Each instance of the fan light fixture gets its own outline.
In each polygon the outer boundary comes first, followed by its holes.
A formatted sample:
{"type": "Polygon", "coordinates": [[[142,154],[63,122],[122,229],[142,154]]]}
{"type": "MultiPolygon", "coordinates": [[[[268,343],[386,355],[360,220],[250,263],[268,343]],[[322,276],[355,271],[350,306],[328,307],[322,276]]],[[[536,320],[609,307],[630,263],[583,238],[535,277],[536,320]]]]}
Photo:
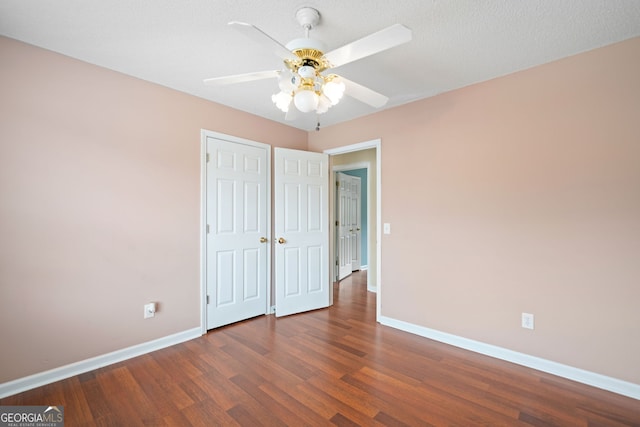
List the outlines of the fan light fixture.
{"type": "Polygon", "coordinates": [[[305,38],[294,40],[285,46],[296,56],[298,60],[285,60],[286,69],[280,72],[278,83],[280,91],[272,96],[272,101],[283,112],[288,112],[292,105],[304,113],[315,112],[322,115],[332,106],[337,104],[344,94],[345,85],[336,74],[332,74],[325,76],[320,73],[330,67],[324,58],[324,47],[321,42],[309,38],[309,31],[318,24],[320,17],[319,12],[312,8],[302,8],[297,11],[296,17],[301,26],[305,29],[305,38]]]}
{"type": "Polygon", "coordinates": [[[272,100],[278,109],[284,112],[288,112],[292,104],[299,110],[304,113],[315,111],[318,114],[323,114],[332,106],[337,104],[344,95],[345,85],[338,76],[332,74],[327,76],[321,76],[313,70],[313,74],[309,77],[302,77],[299,73],[294,73],[288,70],[286,70],[281,73],[279,80],[280,91],[272,96],[272,100]]]}

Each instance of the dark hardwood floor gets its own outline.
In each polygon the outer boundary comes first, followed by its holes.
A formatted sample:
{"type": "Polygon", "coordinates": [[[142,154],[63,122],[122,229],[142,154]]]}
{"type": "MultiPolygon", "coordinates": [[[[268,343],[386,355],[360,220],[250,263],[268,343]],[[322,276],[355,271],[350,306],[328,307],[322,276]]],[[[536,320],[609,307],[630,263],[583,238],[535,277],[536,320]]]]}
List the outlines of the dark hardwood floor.
{"type": "Polygon", "coordinates": [[[272,316],[263,316],[215,330],[200,338],[0,400],[0,405],[64,405],[66,426],[110,425],[115,426],[153,425],[200,426],[234,425],[251,426],[269,425],[412,426],[518,426],[640,426],[640,401],[628,398],[519,366],[452,347],[377,324],[375,320],[375,295],[366,291],[366,273],[356,273],[335,286],[335,303],[331,308],[279,319],[272,316]]]}

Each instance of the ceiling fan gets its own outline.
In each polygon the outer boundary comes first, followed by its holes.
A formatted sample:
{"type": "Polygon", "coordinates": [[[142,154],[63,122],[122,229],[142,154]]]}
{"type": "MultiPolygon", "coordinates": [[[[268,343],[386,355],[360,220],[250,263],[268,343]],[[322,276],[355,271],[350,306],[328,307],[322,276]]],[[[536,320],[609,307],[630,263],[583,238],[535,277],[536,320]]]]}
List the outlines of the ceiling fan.
{"type": "Polygon", "coordinates": [[[231,27],[273,52],[285,62],[282,70],[261,71],[243,74],[204,79],[206,85],[219,86],[277,77],[280,91],[272,96],[272,100],[279,109],[286,113],[285,120],[294,120],[301,113],[323,114],[332,106],[337,104],[345,93],[350,96],[375,108],[380,108],[388,101],[387,97],[357,83],[326,71],[397,46],[410,41],[412,37],[411,30],[403,25],[396,24],[336,49],[325,53],[325,46],[321,41],[309,38],[309,33],[320,21],[320,14],[316,9],[305,7],[297,10],[296,19],[305,31],[305,37],[293,40],[284,46],[254,25],[235,21],[228,23],[231,27]]]}

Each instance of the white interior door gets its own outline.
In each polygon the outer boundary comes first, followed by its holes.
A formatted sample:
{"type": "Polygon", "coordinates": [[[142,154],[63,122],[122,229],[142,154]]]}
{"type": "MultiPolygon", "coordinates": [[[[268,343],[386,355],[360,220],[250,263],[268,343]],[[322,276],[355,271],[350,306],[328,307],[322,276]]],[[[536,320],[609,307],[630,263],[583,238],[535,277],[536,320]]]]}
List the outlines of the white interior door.
{"type": "Polygon", "coordinates": [[[207,136],[206,199],[206,218],[207,222],[206,255],[207,319],[207,330],[266,313],[267,307],[269,268],[268,270],[269,202],[270,146],[262,144],[247,144],[229,141],[207,136]]]}
{"type": "Polygon", "coordinates": [[[351,177],[339,171],[336,175],[337,183],[337,238],[338,280],[342,280],[353,272],[352,264],[352,233],[350,232],[352,219],[351,210],[352,206],[351,199],[351,177]]]}
{"type": "Polygon", "coordinates": [[[275,291],[276,317],[330,306],[328,207],[328,155],[280,148],[274,148],[274,175],[275,227],[274,231],[275,261],[275,291]]]}

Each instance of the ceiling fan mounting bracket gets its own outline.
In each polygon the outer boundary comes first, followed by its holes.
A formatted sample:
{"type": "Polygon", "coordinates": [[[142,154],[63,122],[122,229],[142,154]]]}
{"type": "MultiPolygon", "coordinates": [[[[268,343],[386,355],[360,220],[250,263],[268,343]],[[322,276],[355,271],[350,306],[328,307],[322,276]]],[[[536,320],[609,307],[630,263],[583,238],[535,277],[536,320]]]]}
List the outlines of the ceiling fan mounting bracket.
{"type": "Polygon", "coordinates": [[[304,7],[299,9],[296,13],[296,19],[298,22],[307,32],[317,26],[320,20],[320,13],[316,9],[309,7],[304,7]]]}

